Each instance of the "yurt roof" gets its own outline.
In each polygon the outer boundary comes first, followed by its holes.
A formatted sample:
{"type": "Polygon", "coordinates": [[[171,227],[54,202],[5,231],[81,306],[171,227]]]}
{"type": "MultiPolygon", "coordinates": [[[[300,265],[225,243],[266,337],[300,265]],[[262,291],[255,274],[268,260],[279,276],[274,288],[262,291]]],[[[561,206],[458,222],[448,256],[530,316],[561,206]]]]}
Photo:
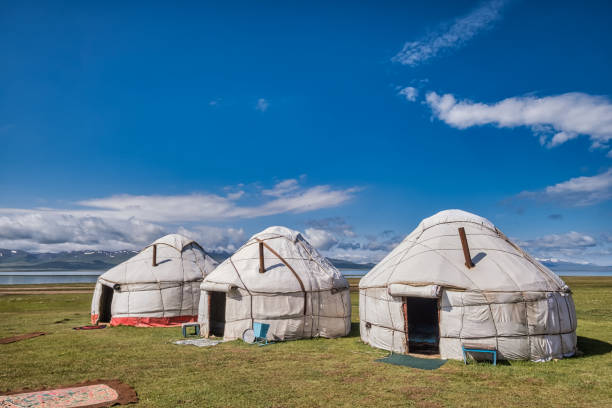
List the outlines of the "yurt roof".
{"type": "Polygon", "coordinates": [[[179,234],[170,234],[156,240],[131,258],[105,272],[99,279],[106,282],[123,284],[130,283],[152,283],[201,280],[205,274],[216,266],[216,262],[205,253],[201,246],[191,239],[179,234]],[[154,244],[156,248],[156,266],[152,265],[154,244]]]}
{"type": "Polygon", "coordinates": [[[225,284],[258,293],[288,293],[318,290],[328,290],[332,288],[348,287],[347,281],[335,267],[313,247],[307,242],[299,232],[285,227],[272,226],[254,235],[229,258],[224,261],[211,273],[205,279],[205,283],[212,283],[225,284]],[[264,244],[264,257],[265,273],[259,273],[259,242],[264,244]]]}
{"type": "Polygon", "coordinates": [[[194,243],[199,246],[195,241],[183,235],[179,234],[168,234],[158,239],[148,246],[156,244],[162,244],[167,245],[174,248],[179,252],[183,250],[187,246],[192,243],[194,243]]]}
{"type": "Polygon", "coordinates": [[[258,239],[269,239],[277,237],[283,237],[295,243],[298,238],[303,238],[300,232],[283,226],[271,226],[258,233],[254,234],[249,240],[258,239]]]}
{"type": "Polygon", "coordinates": [[[366,275],[360,280],[360,288],[375,287],[384,287],[391,283],[399,283],[417,286],[435,284],[458,289],[481,291],[554,291],[563,290],[565,284],[560,278],[512,242],[487,219],[461,210],[445,210],[425,219],[390,253],[366,275]],[[471,256],[475,266],[467,269],[458,230],[459,227],[464,227],[471,256]]]}

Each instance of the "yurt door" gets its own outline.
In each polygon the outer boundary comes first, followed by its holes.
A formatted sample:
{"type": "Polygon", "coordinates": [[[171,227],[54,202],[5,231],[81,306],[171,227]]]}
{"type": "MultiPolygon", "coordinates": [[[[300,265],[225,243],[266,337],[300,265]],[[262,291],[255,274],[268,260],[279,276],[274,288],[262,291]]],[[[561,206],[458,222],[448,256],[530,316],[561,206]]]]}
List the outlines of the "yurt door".
{"type": "Polygon", "coordinates": [[[209,294],[209,335],[220,337],[224,336],[225,319],[226,297],[226,292],[211,291],[209,294]]]}
{"type": "Polygon", "coordinates": [[[407,347],[410,353],[427,354],[439,354],[439,330],[438,307],[438,299],[415,297],[404,297],[403,308],[407,347]]]}
{"type": "Polygon", "coordinates": [[[114,290],[113,288],[105,285],[101,285],[102,290],[99,302],[99,317],[98,321],[101,323],[110,323],[112,316],[111,312],[112,302],[114,290]]]}

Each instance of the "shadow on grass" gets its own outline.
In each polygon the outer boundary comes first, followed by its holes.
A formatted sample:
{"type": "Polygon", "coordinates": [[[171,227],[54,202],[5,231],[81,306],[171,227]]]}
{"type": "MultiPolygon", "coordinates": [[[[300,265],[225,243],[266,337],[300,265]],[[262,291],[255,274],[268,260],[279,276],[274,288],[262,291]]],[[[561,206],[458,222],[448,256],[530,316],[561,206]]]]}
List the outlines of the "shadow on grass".
{"type": "Polygon", "coordinates": [[[583,353],[581,357],[585,357],[606,354],[612,352],[612,344],[600,340],[579,336],[577,338],[577,346],[579,351],[583,353]]]}
{"type": "MultiPolygon", "coordinates": [[[[467,365],[473,365],[490,366],[494,367],[492,360],[493,359],[476,359],[470,358],[467,365]]],[[[511,366],[513,362],[506,360],[500,360],[498,359],[496,363],[497,366],[511,366]]],[[[461,363],[463,363],[463,360],[460,360],[461,363]]]]}
{"type": "Polygon", "coordinates": [[[351,323],[351,329],[347,337],[360,337],[360,324],[358,323],[351,323]]]}

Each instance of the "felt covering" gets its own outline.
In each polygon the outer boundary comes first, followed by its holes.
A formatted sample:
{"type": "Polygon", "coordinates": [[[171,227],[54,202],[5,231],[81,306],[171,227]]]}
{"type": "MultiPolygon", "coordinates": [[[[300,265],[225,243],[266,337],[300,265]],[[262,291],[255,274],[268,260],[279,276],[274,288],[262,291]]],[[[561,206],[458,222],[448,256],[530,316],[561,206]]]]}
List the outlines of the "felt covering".
{"type": "Polygon", "coordinates": [[[268,340],[279,340],[314,337],[339,337],[349,334],[351,309],[348,282],[334,266],[304,239],[299,232],[283,227],[271,227],[250,238],[245,244],[207,276],[202,283],[198,319],[203,337],[212,335],[211,318],[215,320],[216,308],[223,308],[224,339],[229,340],[240,338],[246,329],[252,328],[254,321],[269,324],[268,340]],[[260,242],[263,249],[264,272],[260,273],[260,242]],[[223,306],[216,306],[220,294],[224,300],[223,306]]]}
{"type": "Polygon", "coordinates": [[[497,349],[500,359],[526,359],[541,361],[571,356],[576,352],[576,315],[570,289],[560,278],[512,242],[487,219],[459,210],[446,210],[426,219],[360,281],[359,290],[361,337],[364,342],[376,347],[400,353],[408,352],[404,303],[405,296],[434,297],[438,298],[439,340],[439,352],[443,358],[462,359],[461,347],[466,341],[497,349]],[[464,227],[474,267],[467,269],[458,230],[464,227]]]}
{"type": "Polygon", "coordinates": [[[101,303],[104,299],[103,292],[104,287],[112,289],[111,326],[122,325],[129,325],[145,327],[154,326],[172,326],[191,321],[196,321],[199,298],[199,286],[206,275],[212,271],[217,264],[196,242],[178,234],[170,234],[159,239],[128,260],[112,268],[98,278],[93,297],[91,310],[92,324],[97,324],[100,320],[101,303]],[[155,250],[156,266],[153,265],[154,246],[155,250]]]}

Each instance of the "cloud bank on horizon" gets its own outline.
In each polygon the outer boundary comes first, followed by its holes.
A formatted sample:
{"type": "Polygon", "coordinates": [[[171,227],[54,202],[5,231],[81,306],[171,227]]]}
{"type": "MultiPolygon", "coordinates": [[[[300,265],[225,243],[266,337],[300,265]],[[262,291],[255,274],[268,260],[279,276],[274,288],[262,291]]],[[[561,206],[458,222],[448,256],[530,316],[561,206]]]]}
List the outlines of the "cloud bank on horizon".
{"type": "Polygon", "coordinates": [[[0,247],[38,251],[58,251],[88,249],[137,249],[164,234],[177,231],[198,240],[208,250],[233,250],[244,240],[244,230],[240,228],[224,228],[198,224],[204,222],[215,222],[233,220],[243,220],[281,214],[300,214],[339,206],[352,200],[360,187],[337,188],[327,185],[302,187],[297,179],[288,179],[279,182],[269,189],[254,188],[249,191],[242,184],[225,195],[215,194],[200,194],[165,196],[161,195],[117,195],[109,197],[78,201],[76,208],[0,208],[0,247]]]}
{"type": "MultiPolygon", "coordinates": [[[[238,249],[248,237],[243,228],[208,225],[202,223],[224,221],[239,222],[243,220],[282,214],[304,214],[345,205],[362,189],[358,187],[338,188],[327,185],[305,187],[301,185],[302,178],[281,180],[269,188],[240,185],[226,188],[226,195],[207,193],[168,196],[156,195],[121,195],[77,201],[75,208],[0,208],[0,248],[18,249],[36,252],[50,252],[84,250],[112,250],[139,249],[163,235],[176,232],[194,239],[209,251],[232,252],[238,249]]],[[[378,234],[358,235],[343,217],[326,218],[312,218],[305,223],[303,231],[305,238],[326,255],[356,262],[375,262],[381,259],[400,242],[403,237],[392,231],[383,231],[378,234]]]]}
{"type": "Polygon", "coordinates": [[[514,239],[516,243],[538,259],[553,259],[578,262],[582,259],[597,256],[610,254],[612,251],[612,234],[602,234],[598,237],[574,231],[562,234],[550,234],[528,240],[514,239]]]}
{"type": "MultiPolygon", "coordinates": [[[[39,208],[29,209],[0,208],[0,248],[26,250],[36,252],[51,252],[81,250],[112,250],[139,249],[163,235],[176,232],[197,240],[207,251],[234,252],[249,238],[242,227],[206,225],[201,223],[214,221],[225,211],[225,219],[235,223],[246,219],[293,212],[308,213],[319,209],[339,207],[349,202],[359,189],[355,187],[345,189],[328,186],[303,187],[296,178],[279,181],[271,188],[257,188],[251,191],[243,185],[229,188],[227,195],[205,194],[182,196],[138,196],[126,195],[79,201],[78,205],[90,208],[62,209],[39,208]],[[244,205],[240,202],[245,197],[264,202],[257,205],[244,205]],[[316,193],[318,205],[313,205],[309,197],[316,193]],[[304,199],[304,205],[297,205],[304,199]]],[[[306,239],[326,256],[362,263],[378,262],[403,240],[407,232],[400,233],[390,230],[382,231],[377,234],[360,234],[341,216],[325,218],[311,218],[300,226],[290,226],[302,230],[306,239]]],[[[574,231],[564,234],[554,234],[516,241],[539,258],[579,259],[585,255],[612,252],[612,236],[595,237],[574,231]]],[[[612,168],[606,172],[592,177],[581,177],[562,182],[538,192],[523,192],[518,196],[526,198],[565,200],[571,205],[586,205],[612,197],[612,168]],[[572,202],[574,196],[580,199],[572,202]]]]}

